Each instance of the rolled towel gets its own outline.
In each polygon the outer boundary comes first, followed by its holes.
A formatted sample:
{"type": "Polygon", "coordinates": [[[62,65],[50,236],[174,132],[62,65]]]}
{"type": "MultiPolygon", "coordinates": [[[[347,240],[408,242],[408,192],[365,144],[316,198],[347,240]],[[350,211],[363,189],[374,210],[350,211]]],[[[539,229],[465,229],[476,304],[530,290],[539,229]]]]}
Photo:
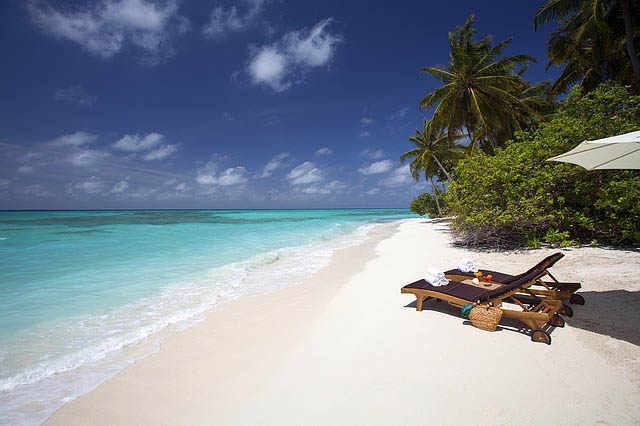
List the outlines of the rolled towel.
{"type": "Polygon", "coordinates": [[[478,272],[478,268],[474,262],[467,258],[463,258],[457,267],[458,270],[465,273],[472,272],[478,272]]]}
{"type": "Polygon", "coordinates": [[[425,277],[426,282],[433,286],[444,286],[450,283],[448,279],[444,278],[444,274],[437,270],[433,268],[429,268],[425,277]],[[439,276],[440,273],[443,276],[439,276]]]}
{"type": "Polygon", "coordinates": [[[429,267],[427,271],[427,273],[435,277],[440,278],[445,278],[445,276],[444,272],[432,267],[429,267]]]}

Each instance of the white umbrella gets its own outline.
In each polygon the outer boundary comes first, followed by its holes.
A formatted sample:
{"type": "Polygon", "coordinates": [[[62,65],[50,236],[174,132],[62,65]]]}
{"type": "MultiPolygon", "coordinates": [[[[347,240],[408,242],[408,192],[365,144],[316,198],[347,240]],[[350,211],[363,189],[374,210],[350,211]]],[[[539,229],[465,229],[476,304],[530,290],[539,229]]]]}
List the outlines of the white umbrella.
{"type": "Polygon", "coordinates": [[[554,161],[572,163],[583,167],[588,170],[613,169],[640,169],[640,131],[637,131],[625,134],[592,141],[584,141],[573,149],[563,154],[548,159],[547,161],[554,161]]]}

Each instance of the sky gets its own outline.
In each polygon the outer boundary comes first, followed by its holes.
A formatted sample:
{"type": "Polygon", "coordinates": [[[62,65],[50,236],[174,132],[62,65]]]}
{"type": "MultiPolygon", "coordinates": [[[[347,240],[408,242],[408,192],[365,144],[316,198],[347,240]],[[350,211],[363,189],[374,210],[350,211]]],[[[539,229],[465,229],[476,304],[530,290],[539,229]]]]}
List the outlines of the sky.
{"type": "Polygon", "coordinates": [[[0,3],[0,46],[5,56],[0,72],[0,209],[248,208],[408,207],[411,199],[427,189],[426,181],[413,182],[406,164],[400,164],[399,155],[412,148],[408,139],[430,114],[417,108],[422,97],[439,86],[436,80],[419,72],[420,67],[446,64],[450,55],[447,35],[474,13],[480,37],[491,33],[495,41],[513,38],[505,54],[530,54],[539,60],[524,75],[532,83],[557,77],[557,70],[545,71],[547,29],[534,31],[533,16],[543,2],[457,1],[442,2],[404,1],[182,0],[6,0],[0,3]]]}

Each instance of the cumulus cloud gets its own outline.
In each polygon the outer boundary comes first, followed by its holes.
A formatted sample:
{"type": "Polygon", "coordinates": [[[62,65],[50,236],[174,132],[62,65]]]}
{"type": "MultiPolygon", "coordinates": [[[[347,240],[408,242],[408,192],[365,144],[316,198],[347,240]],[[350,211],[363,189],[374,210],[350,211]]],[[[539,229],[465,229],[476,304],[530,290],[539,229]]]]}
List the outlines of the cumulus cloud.
{"type": "Polygon", "coordinates": [[[70,86],[66,88],[60,88],[55,91],[53,96],[55,100],[60,101],[68,102],[76,104],[83,106],[88,107],[92,106],[97,97],[89,95],[82,86],[78,85],[79,86],[70,86]]]}
{"type": "Polygon", "coordinates": [[[273,44],[254,49],[247,68],[252,83],[267,86],[278,92],[284,91],[311,69],[328,65],[333,57],[337,46],[342,40],[340,35],[330,32],[329,26],[334,21],[329,18],[321,21],[309,30],[304,29],[287,33],[281,40],[273,44]]]}
{"type": "Polygon", "coordinates": [[[179,149],[179,145],[173,144],[163,145],[156,149],[149,152],[142,157],[145,161],[161,160],[166,158],[176,153],[179,149]]]}
{"type": "Polygon", "coordinates": [[[361,119],[361,123],[363,126],[367,126],[372,124],[374,121],[374,119],[369,117],[362,117],[361,119]]]}
{"type": "Polygon", "coordinates": [[[304,188],[300,191],[309,195],[328,195],[334,193],[342,193],[347,186],[346,184],[337,180],[335,180],[323,186],[314,185],[304,188]]]}
{"type": "Polygon", "coordinates": [[[82,131],[76,131],[75,133],[67,134],[60,136],[53,140],[47,143],[47,145],[55,147],[78,147],[89,144],[93,143],[97,139],[97,135],[92,134],[82,131]]]}
{"type": "Polygon", "coordinates": [[[246,0],[247,6],[245,13],[242,14],[235,5],[228,8],[220,6],[214,8],[210,15],[209,20],[202,30],[203,34],[209,38],[215,40],[221,40],[231,33],[237,33],[245,31],[255,25],[263,11],[265,2],[264,0],[246,0]]]}
{"type": "Polygon", "coordinates": [[[180,149],[180,145],[176,144],[160,144],[165,140],[162,134],[152,132],[145,135],[136,134],[132,135],[127,134],[113,144],[112,148],[122,151],[134,153],[141,152],[146,152],[141,158],[146,161],[162,160],[174,154],[180,149]]]}
{"type": "Polygon", "coordinates": [[[111,190],[110,192],[113,193],[123,193],[127,191],[129,187],[129,183],[126,181],[121,181],[115,185],[114,186],[111,190]]]}
{"type": "Polygon", "coordinates": [[[81,167],[85,167],[92,166],[98,163],[110,155],[108,153],[96,150],[83,150],[72,153],[68,158],[68,159],[73,165],[81,167]]]}
{"type": "Polygon", "coordinates": [[[189,31],[189,21],[178,13],[178,6],[175,0],[156,1],[148,0],[101,0],[87,4],[64,8],[54,7],[45,0],[31,0],[28,4],[28,11],[34,23],[45,33],[60,39],[72,41],[91,53],[104,58],[110,58],[122,50],[126,44],[142,50],[152,64],[172,54],[171,41],[174,36],[189,31]]]}
{"type": "Polygon", "coordinates": [[[365,130],[364,130],[360,132],[358,136],[362,138],[370,136],[370,132],[365,130]]]}
{"type": "Polygon", "coordinates": [[[386,119],[391,120],[396,120],[404,118],[408,110],[408,108],[407,107],[400,109],[392,114],[386,119]]]}
{"type": "Polygon", "coordinates": [[[291,170],[287,176],[287,178],[291,184],[295,185],[304,184],[308,184],[318,182],[324,179],[323,176],[322,171],[316,167],[314,163],[308,161],[299,165],[291,170]]]}
{"type": "Polygon", "coordinates": [[[273,157],[264,167],[262,172],[258,177],[265,178],[270,177],[274,171],[282,166],[285,159],[289,157],[289,152],[284,152],[286,153],[281,153],[273,157]]]}
{"type": "Polygon", "coordinates": [[[206,164],[197,170],[196,182],[204,186],[211,186],[215,185],[222,186],[230,186],[244,184],[248,179],[245,167],[239,166],[228,168],[218,173],[218,157],[214,155],[206,164]]]}
{"type": "Polygon", "coordinates": [[[385,160],[379,161],[363,167],[358,170],[359,174],[368,175],[385,173],[392,169],[393,163],[391,160],[387,159],[385,160]]]}
{"type": "Polygon", "coordinates": [[[334,151],[327,147],[323,147],[315,151],[315,155],[318,156],[327,156],[332,154],[333,152],[334,151]]]}
{"type": "Polygon", "coordinates": [[[17,172],[22,174],[26,174],[31,172],[34,171],[34,168],[30,166],[20,166],[19,168],[18,166],[17,172]]]}
{"type": "Polygon", "coordinates": [[[102,192],[104,188],[104,184],[98,179],[94,176],[91,176],[91,178],[85,181],[78,182],[68,187],[67,192],[71,194],[75,194],[78,190],[79,191],[89,194],[94,194],[102,192]]]}
{"type": "Polygon", "coordinates": [[[127,134],[113,144],[113,148],[123,151],[130,152],[135,152],[147,150],[155,147],[163,141],[164,135],[153,132],[143,136],[138,134],[132,135],[127,134]]]}
{"type": "Polygon", "coordinates": [[[383,158],[385,156],[384,152],[380,149],[376,150],[366,149],[362,151],[361,151],[359,155],[370,159],[375,160],[383,158]]]}
{"type": "Polygon", "coordinates": [[[409,165],[407,164],[394,170],[385,178],[380,181],[381,185],[389,187],[396,187],[408,184],[413,182],[413,179],[411,175],[409,165]]]}

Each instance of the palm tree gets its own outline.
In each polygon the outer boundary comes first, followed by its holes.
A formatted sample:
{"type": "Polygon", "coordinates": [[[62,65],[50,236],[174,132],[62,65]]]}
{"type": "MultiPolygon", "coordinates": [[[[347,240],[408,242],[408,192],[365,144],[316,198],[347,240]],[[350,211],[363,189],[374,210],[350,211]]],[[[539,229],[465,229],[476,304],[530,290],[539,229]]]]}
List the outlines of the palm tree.
{"type": "Polygon", "coordinates": [[[634,39],[640,38],[640,32],[634,31],[633,20],[640,24],[640,7],[636,2],[632,5],[626,0],[550,0],[537,11],[534,21],[536,28],[556,20],[561,24],[548,42],[548,51],[549,61],[546,69],[553,65],[564,66],[563,72],[552,88],[554,93],[566,92],[572,84],[577,83],[586,91],[594,89],[600,82],[611,79],[625,85],[631,85],[636,92],[640,92],[640,59],[635,48],[634,39]]]}
{"type": "Polygon", "coordinates": [[[512,136],[512,125],[519,111],[529,111],[530,107],[522,103],[518,96],[530,86],[521,76],[529,62],[535,62],[535,59],[527,55],[515,55],[498,58],[511,40],[510,38],[492,47],[490,35],[480,40],[473,40],[478,31],[472,28],[474,16],[472,14],[463,26],[449,34],[451,52],[449,65],[445,67],[426,67],[419,70],[440,80],[445,84],[439,88],[425,96],[420,103],[420,108],[427,110],[436,105],[432,119],[434,128],[442,131],[446,130],[450,136],[464,131],[485,150],[491,151],[505,140],[504,135],[512,136]]]}
{"type": "Polygon", "coordinates": [[[456,135],[450,136],[446,133],[441,131],[434,131],[433,121],[425,119],[423,123],[423,130],[416,129],[416,134],[408,139],[416,146],[413,149],[404,153],[400,156],[400,160],[403,164],[406,160],[411,159],[409,165],[412,176],[417,182],[423,172],[431,184],[431,188],[435,199],[439,214],[441,214],[441,210],[436,188],[432,177],[436,176],[441,181],[444,176],[449,182],[452,178],[443,165],[443,161],[454,161],[461,156],[462,148],[454,142],[461,138],[461,135],[456,135]]]}

